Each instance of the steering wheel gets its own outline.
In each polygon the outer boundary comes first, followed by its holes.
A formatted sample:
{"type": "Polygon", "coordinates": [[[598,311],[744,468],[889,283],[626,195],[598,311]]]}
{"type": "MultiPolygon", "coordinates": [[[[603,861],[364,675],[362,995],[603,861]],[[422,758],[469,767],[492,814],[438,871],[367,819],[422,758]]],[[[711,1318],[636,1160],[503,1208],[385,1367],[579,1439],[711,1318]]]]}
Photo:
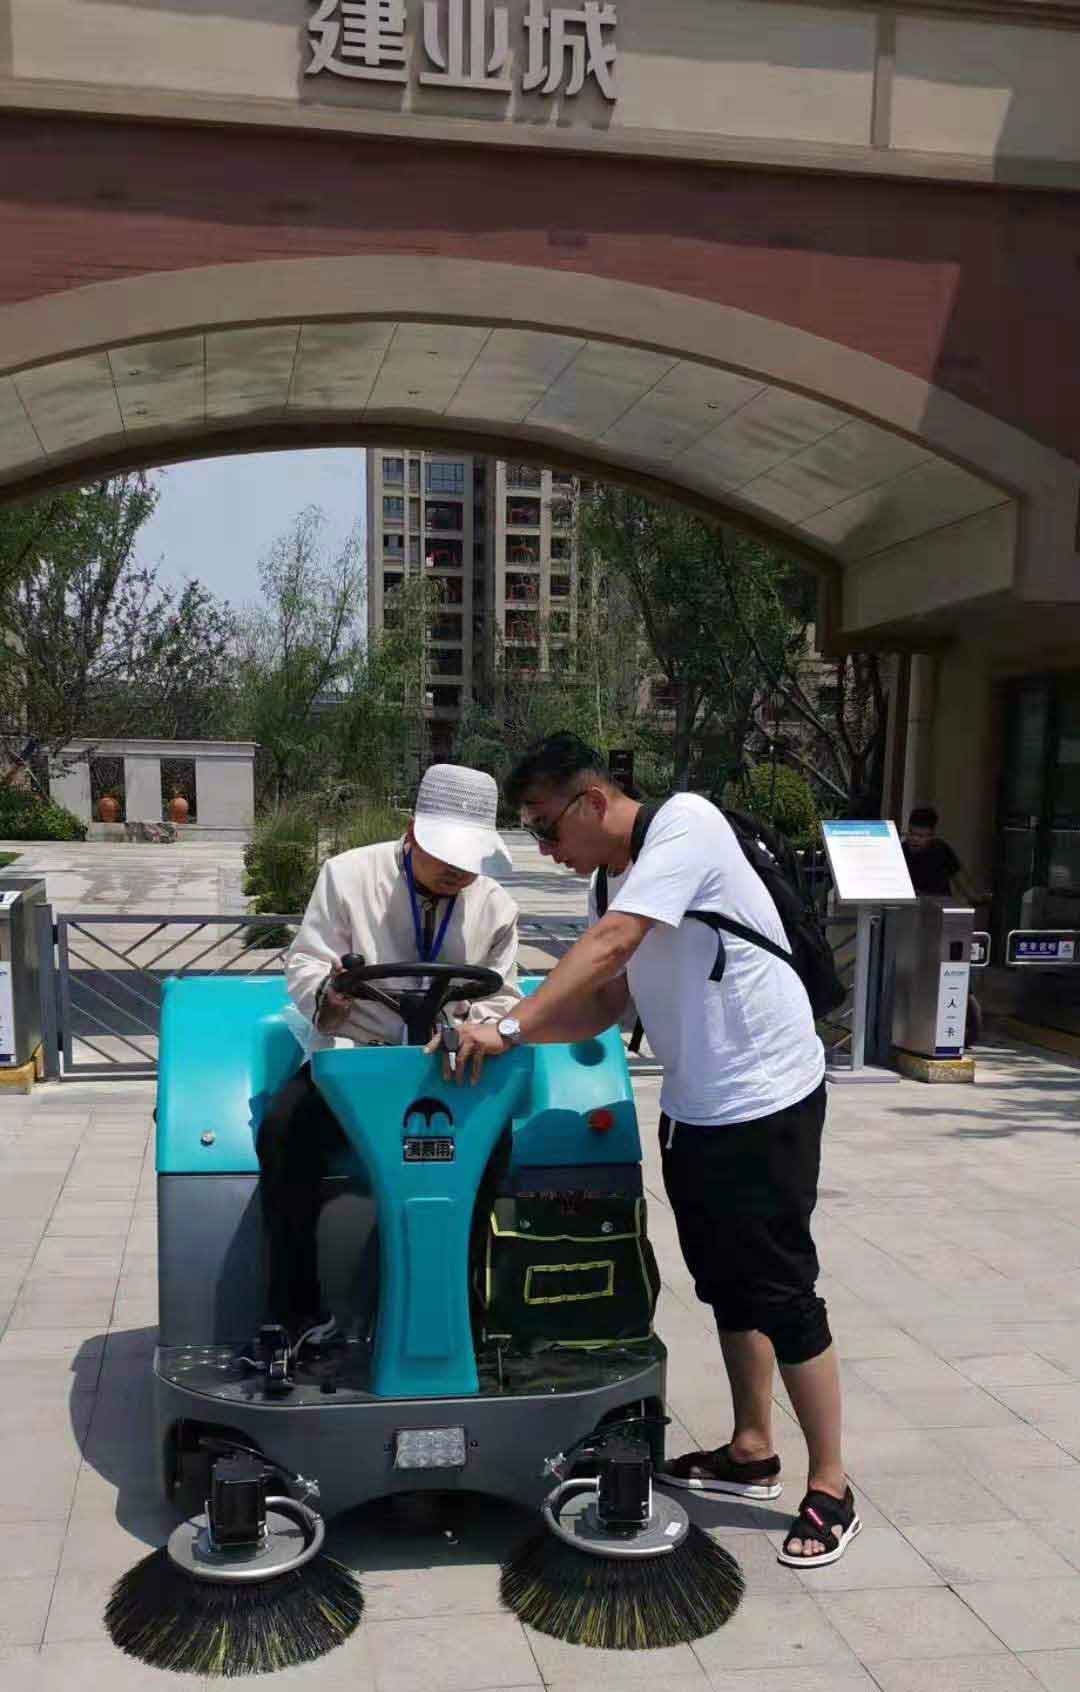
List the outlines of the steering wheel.
{"type": "Polygon", "coordinates": [[[402,1018],[406,1026],[409,1046],[426,1044],[432,1037],[438,1012],[451,1000],[472,1002],[499,991],[503,984],[502,978],[491,969],[460,964],[418,963],[413,962],[367,965],[357,954],[348,954],[342,958],[342,970],[331,980],[334,990],[353,998],[377,1003],[402,1018]],[[426,987],[392,990],[376,984],[396,980],[412,980],[427,983],[426,987]]]}

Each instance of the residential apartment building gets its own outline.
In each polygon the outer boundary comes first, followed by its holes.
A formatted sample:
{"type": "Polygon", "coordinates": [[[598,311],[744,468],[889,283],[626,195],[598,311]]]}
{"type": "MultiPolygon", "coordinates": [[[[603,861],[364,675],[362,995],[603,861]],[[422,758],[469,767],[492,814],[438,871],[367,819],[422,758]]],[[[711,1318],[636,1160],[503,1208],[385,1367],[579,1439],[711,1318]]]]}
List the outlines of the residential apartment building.
{"type": "Polygon", "coordinates": [[[575,481],[571,476],[519,463],[451,452],[426,452],[386,446],[367,449],[368,622],[371,635],[381,632],[395,595],[409,576],[422,572],[440,585],[440,604],[427,636],[423,717],[427,756],[436,760],[449,754],[460,715],[472,699],[491,700],[503,671],[546,673],[572,668],[577,631],[575,481]]]}

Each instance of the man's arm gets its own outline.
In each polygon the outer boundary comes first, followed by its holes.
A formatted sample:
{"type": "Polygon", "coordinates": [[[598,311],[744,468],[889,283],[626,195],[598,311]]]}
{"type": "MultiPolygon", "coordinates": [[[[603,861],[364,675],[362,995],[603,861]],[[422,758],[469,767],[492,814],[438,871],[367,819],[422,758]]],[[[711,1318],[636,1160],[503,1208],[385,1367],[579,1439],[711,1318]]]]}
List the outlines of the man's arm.
{"type": "Polygon", "coordinates": [[[522,1002],[516,1014],[526,1042],[545,1044],[589,1038],[620,1018],[629,998],[625,974],[627,964],[653,925],[651,919],[624,912],[610,912],[584,934],[564,956],[537,992],[522,1002]]]}
{"type": "MultiPolygon", "coordinates": [[[[571,947],[536,994],[522,1000],[516,1012],[525,1042],[542,1044],[568,1042],[589,1038],[612,1024],[621,1014],[629,997],[624,974],[626,965],[652,925],[651,919],[621,912],[610,912],[571,947]]],[[[493,1024],[470,1023],[461,1028],[455,1076],[459,1085],[465,1080],[471,1066],[472,1081],[479,1079],[486,1057],[501,1055],[508,1047],[493,1024]]]]}
{"type": "Polygon", "coordinates": [[[347,1019],[353,1000],[324,985],[331,971],[340,969],[340,958],[351,950],[351,930],[333,882],[330,866],[327,862],[320,871],[301,924],[286,956],[285,971],[289,994],[300,1013],[323,1033],[330,1033],[347,1019]]]}

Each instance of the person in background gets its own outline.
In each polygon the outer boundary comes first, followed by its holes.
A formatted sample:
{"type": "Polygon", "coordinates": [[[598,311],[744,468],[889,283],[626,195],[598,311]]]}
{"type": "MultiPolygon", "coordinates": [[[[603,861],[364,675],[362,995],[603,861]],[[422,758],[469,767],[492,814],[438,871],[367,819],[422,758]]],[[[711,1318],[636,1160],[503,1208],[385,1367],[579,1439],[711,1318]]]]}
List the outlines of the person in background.
{"type": "MultiPolygon", "coordinates": [[[[919,806],[911,811],[902,845],[913,887],[917,895],[959,899],[973,906],[990,905],[992,896],[975,890],[956,852],[937,832],[939,817],[934,806],[919,806]]],[[[983,1025],[982,1010],[974,994],[969,991],[965,1031],[965,1046],[973,1045],[981,1038],[983,1025]]]]}
{"type": "Polygon", "coordinates": [[[911,811],[902,846],[914,889],[918,896],[957,897],[973,905],[989,903],[989,897],[975,892],[960,859],[952,847],[936,833],[940,816],[932,806],[919,806],[911,811]]]}

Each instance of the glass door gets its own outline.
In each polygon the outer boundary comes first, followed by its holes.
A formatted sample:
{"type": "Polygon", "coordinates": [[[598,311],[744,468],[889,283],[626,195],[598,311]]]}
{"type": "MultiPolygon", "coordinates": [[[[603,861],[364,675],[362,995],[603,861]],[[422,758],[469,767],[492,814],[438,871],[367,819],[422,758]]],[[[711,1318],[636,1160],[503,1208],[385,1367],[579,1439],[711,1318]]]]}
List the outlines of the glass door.
{"type": "Polygon", "coordinates": [[[1050,682],[1042,680],[1017,683],[1006,692],[1005,749],[999,810],[995,913],[996,952],[999,957],[1005,934],[1020,923],[1021,900],[1028,887],[1047,885],[1048,828],[1047,803],[1052,747],[1053,713],[1050,682]]]}

